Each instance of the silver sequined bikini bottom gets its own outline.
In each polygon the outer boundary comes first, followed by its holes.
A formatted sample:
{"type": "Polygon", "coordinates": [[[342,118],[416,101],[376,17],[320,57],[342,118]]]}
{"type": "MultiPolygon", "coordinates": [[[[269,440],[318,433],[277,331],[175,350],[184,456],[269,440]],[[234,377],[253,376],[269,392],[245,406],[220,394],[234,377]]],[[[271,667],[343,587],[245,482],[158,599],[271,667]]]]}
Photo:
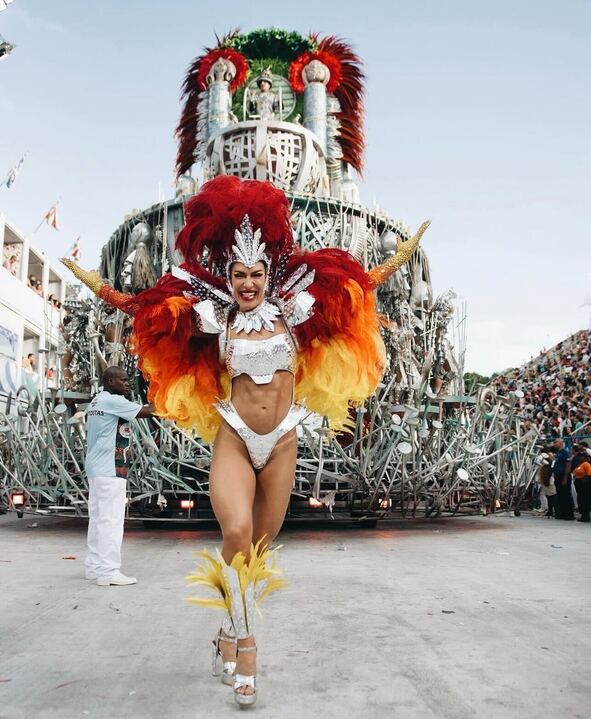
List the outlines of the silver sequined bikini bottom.
{"type": "Polygon", "coordinates": [[[265,466],[273,450],[279,439],[293,429],[310,412],[304,406],[297,404],[292,404],[286,416],[271,432],[262,435],[255,432],[246,425],[231,402],[226,400],[216,402],[215,407],[222,417],[238,434],[245,444],[254,468],[259,469],[265,466]]]}

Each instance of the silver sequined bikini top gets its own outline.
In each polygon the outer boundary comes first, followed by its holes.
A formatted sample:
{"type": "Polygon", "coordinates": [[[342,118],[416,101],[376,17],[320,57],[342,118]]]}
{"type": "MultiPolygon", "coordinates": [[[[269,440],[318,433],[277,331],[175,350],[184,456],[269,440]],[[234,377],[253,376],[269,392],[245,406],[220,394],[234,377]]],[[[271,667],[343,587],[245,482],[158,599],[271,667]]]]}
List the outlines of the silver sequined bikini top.
{"type": "Polygon", "coordinates": [[[256,384],[266,384],[272,381],[274,373],[281,370],[288,371],[295,375],[296,367],[296,348],[290,335],[286,333],[281,333],[262,340],[239,339],[227,339],[225,345],[225,363],[231,379],[242,374],[248,374],[256,384]]]}

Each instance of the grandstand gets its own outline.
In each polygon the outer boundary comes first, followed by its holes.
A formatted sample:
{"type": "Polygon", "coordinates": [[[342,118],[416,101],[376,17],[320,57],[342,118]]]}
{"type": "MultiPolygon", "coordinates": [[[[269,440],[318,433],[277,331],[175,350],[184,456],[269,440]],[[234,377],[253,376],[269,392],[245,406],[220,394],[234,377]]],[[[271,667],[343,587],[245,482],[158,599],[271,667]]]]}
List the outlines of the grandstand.
{"type": "Polygon", "coordinates": [[[500,396],[517,391],[524,394],[519,399],[522,419],[530,426],[538,428],[542,436],[548,439],[559,437],[584,439],[591,439],[591,334],[589,330],[581,330],[549,349],[541,352],[539,356],[519,367],[505,371],[493,379],[491,384],[500,396]]]}

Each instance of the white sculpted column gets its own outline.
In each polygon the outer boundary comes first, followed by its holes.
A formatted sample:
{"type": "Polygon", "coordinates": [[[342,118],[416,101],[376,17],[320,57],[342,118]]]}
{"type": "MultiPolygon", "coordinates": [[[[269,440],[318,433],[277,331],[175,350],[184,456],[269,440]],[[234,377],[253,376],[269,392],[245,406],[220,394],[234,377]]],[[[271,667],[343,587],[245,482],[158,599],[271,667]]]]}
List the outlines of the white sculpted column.
{"type": "Polygon", "coordinates": [[[207,76],[208,92],[207,125],[207,133],[208,139],[224,128],[232,121],[230,84],[236,75],[236,67],[232,62],[224,58],[219,58],[212,66],[207,76]]]}
{"type": "Polygon", "coordinates": [[[304,100],[303,125],[317,136],[320,145],[326,156],[327,134],[327,87],[330,77],[330,72],[327,66],[315,58],[302,70],[302,78],[304,85],[304,100]]]}

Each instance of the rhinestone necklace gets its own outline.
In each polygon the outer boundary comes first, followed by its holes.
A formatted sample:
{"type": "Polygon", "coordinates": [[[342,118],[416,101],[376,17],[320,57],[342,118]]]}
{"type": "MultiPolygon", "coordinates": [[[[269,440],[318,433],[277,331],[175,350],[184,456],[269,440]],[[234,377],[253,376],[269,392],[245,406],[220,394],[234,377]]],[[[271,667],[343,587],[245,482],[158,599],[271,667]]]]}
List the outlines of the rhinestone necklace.
{"type": "Polygon", "coordinates": [[[237,332],[244,332],[248,335],[252,330],[259,331],[264,328],[269,331],[274,331],[274,323],[280,315],[280,310],[274,305],[265,300],[258,306],[252,310],[245,312],[238,310],[236,316],[232,325],[232,329],[237,332]]]}

